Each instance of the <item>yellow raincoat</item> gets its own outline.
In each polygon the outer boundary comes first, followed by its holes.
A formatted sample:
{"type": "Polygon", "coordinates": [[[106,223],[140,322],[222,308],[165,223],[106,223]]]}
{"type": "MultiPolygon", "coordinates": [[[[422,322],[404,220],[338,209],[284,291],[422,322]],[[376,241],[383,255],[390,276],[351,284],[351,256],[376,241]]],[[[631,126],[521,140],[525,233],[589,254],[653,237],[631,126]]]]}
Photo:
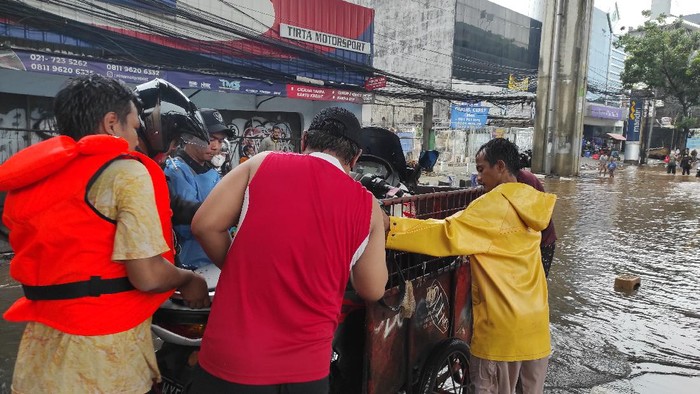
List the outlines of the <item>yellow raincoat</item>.
{"type": "Polygon", "coordinates": [[[473,333],[470,353],[479,358],[497,361],[523,361],[544,358],[551,353],[549,325],[548,293],[539,247],[542,230],[546,228],[550,220],[556,200],[555,195],[540,192],[529,186],[521,183],[503,183],[474,201],[465,209],[443,220],[431,219],[424,220],[392,217],[386,247],[391,249],[437,256],[470,255],[472,277],[473,333]]]}

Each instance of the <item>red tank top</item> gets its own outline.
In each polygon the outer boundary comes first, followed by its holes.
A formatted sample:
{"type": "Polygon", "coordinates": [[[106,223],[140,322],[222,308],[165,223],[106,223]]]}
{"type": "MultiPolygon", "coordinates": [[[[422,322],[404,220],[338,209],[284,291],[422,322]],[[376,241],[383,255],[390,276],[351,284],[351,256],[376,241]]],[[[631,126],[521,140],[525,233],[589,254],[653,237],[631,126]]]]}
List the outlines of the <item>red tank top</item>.
{"type": "MultiPolygon", "coordinates": [[[[139,153],[127,152],[128,145],[124,140],[104,135],[82,137],[77,143],[67,136],[57,137],[34,145],[16,154],[0,167],[0,189],[9,191],[6,199],[3,220],[10,230],[10,242],[15,254],[10,266],[11,276],[24,285],[35,286],[57,285],[88,280],[93,276],[109,279],[126,277],[125,265],[111,260],[116,223],[102,215],[86,202],[90,183],[115,159],[136,159],[142,162],[149,171],[155,189],[156,203],[166,241],[172,250],[169,198],[164,174],[155,162],[139,153]]],[[[121,332],[134,327],[147,319],[172,292],[154,294],[135,290],[62,300],[30,300],[24,297],[15,302],[3,316],[10,321],[37,321],[69,334],[80,335],[103,335],[121,332]]],[[[163,255],[168,261],[173,262],[172,251],[163,255]]]]}
{"type": "Polygon", "coordinates": [[[248,186],[248,207],[228,254],[221,274],[199,357],[202,367],[219,378],[240,384],[259,385],[306,382],[320,379],[328,375],[331,358],[331,345],[351,267],[352,257],[369,234],[373,198],[362,186],[329,161],[308,155],[281,153],[269,153],[248,186]]]}

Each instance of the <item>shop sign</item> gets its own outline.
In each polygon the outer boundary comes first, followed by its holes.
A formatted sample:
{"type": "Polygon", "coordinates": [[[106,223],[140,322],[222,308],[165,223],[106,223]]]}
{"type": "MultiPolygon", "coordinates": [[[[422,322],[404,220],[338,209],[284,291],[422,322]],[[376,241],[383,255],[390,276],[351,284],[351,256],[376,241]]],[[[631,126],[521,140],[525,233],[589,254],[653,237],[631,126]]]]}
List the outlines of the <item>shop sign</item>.
{"type": "Polygon", "coordinates": [[[620,108],[599,105],[589,104],[588,107],[588,116],[595,118],[603,119],[620,120],[624,120],[624,109],[620,108]]]}
{"type": "Polygon", "coordinates": [[[376,89],[385,87],[387,83],[386,77],[384,76],[379,76],[375,77],[372,77],[367,79],[365,83],[365,89],[369,91],[375,90],[376,89]]]}
{"type": "Polygon", "coordinates": [[[356,103],[360,104],[363,103],[363,93],[336,89],[332,89],[320,87],[315,87],[304,85],[288,84],[286,89],[287,97],[299,99],[321,101],[331,101],[356,103]]]}
{"type": "MultiPolygon", "coordinates": [[[[137,84],[143,83],[158,77],[163,78],[163,71],[156,69],[146,67],[100,62],[82,58],[70,57],[52,54],[37,53],[20,51],[14,51],[16,58],[14,63],[5,65],[4,68],[10,68],[35,72],[73,77],[85,75],[98,74],[121,80],[122,82],[137,84]]],[[[10,57],[8,53],[5,57],[10,57]]]]}
{"type": "MultiPolygon", "coordinates": [[[[130,53],[144,46],[144,41],[154,44],[154,48],[165,47],[174,49],[184,56],[197,54],[236,64],[247,64],[251,67],[261,67],[282,73],[288,73],[291,61],[297,73],[315,78],[356,85],[364,84],[363,72],[340,68],[334,71],[327,71],[323,57],[328,57],[352,64],[367,66],[372,64],[372,46],[374,34],[374,9],[343,0],[152,0],[148,1],[126,0],[105,0],[84,3],[100,7],[96,12],[70,12],[72,1],[48,2],[44,0],[23,0],[21,5],[39,9],[46,19],[66,20],[68,24],[75,22],[88,27],[90,37],[84,37],[51,24],[24,24],[0,14],[0,31],[12,38],[35,40],[41,48],[58,46],[77,52],[87,49],[98,51],[103,48],[102,40],[112,40],[117,36],[121,50],[130,53]],[[301,51],[275,49],[268,44],[268,40],[278,41],[280,34],[290,36],[286,43],[294,47],[307,47],[307,42],[322,45],[316,52],[321,57],[309,60],[301,51]],[[211,28],[215,25],[226,27],[222,30],[211,28]],[[244,35],[234,34],[239,30],[245,31],[244,35]]],[[[152,53],[149,62],[158,64],[158,53],[152,53]]],[[[3,5],[8,1],[0,0],[3,5]]]]}
{"type": "Polygon", "coordinates": [[[145,67],[101,62],[88,59],[21,51],[14,51],[15,57],[13,62],[4,62],[0,67],[21,70],[72,77],[84,75],[97,74],[120,80],[126,83],[141,84],[156,78],[164,79],[181,88],[186,88],[248,94],[279,96],[284,95],[286,89],[284,84],[272,84],[255,80],[237,79],[201,74],[162,70],[145,67]]]}
{"type": "Polygon", "coordinates": [[[167,71],[166,74],[168,81],[179,87],[206,90],[234,93],[262,95],[277,96],[283,96],[286,89],[284,84],[267,83],[262,81],[205,75],[201,74],[167,71]]]}
{"type": "Polygon", "coordinates": [[[478,104],[474,105],[470,104],[456,105],[458,104],[451,104],[450,129],[465,129],[471,127],[469,126],[480,127],[486,125],[489,111],[489,107],[483,107],[478,104]]]}
{"type": "Polygon", "coordinates": [[[280,26],[280,37],[304,42],[351,51],[368,55],[371,54],[371,43],[313,30],[281,23],[280,26]]]}
{"type": "Polygon", "coordinates": [[[145,67],[100,62],[87,59],[39,53],[20,51],[12,51],[14,56],[4,55],[0,68],[28,71],[72,77],[83,75],[97,74],[117,79],[127,83],[140,84],[156,78],[164,79],[183,89],[197,89],[232,93],[287,97],[308,100],[343,102],[355,103],[360,104],[373,101],[373,94],[344,90],[293,84],[289,85],[211,75],[154,69],[145,67]]]}

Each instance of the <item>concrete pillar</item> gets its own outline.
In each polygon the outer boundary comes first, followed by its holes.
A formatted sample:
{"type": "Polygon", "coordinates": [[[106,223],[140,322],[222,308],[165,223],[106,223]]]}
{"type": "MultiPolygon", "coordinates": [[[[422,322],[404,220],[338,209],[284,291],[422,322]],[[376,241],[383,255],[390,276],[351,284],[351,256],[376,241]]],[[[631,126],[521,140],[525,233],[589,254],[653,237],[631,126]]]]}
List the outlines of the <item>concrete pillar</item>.
{"type": "Polygon", "coordinates": [[[578,174],[582,138],[589,42],[593,0],[557,0],[547,2],[540,55],[532,168],[535,172],[565,176],[574,176],[578,174]]]}

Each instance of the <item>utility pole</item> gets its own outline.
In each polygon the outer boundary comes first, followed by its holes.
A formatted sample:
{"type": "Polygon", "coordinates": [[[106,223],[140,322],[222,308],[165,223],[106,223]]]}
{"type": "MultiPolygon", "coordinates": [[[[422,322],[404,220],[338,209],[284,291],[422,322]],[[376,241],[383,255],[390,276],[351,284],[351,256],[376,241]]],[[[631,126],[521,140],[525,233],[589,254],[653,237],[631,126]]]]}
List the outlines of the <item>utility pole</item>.
{"type": "Polygon", "coordinates": [[[588,61],[588,52],[593,0],[557,0],[547,2],[541,42],[536,109],[535,132],[533,143],[533,153],[532,168],[534,172],[566,176],[578,175],[582,135],[588,61]]]}
{"type": "MultiPolygon", "coordinates": [[[[639,135],[640,153],[638,161],[639,165],[646,164],[646,153],[648,147],[646,141],[647,130],[648,108],[648,98],[643,99],[637,101],[638,104],[641,100],[642,106],[642,110],[635,121],[640,122],[639,135]]],[[[630,122],[629,116],[627,122],[630,122]]]]}
{"type": "Polygon", "coordinates": [[[426,99],[423,114],[423,131],[422,150],[427,151],[435,148],[431,146],[431,136],[433,133],[433,103],[434,99],[426,99]]]}
{"type": "Polygon", "coordinates": [[[655,112],[655,98],[652,94],[640,100],[644,103],[643,108],[643,120],[641,120],[640,137],[640,147],[639,164],[642,165],[648,163],[648,150],[650,147],[651,139],[653,132],[655,112]]]}

